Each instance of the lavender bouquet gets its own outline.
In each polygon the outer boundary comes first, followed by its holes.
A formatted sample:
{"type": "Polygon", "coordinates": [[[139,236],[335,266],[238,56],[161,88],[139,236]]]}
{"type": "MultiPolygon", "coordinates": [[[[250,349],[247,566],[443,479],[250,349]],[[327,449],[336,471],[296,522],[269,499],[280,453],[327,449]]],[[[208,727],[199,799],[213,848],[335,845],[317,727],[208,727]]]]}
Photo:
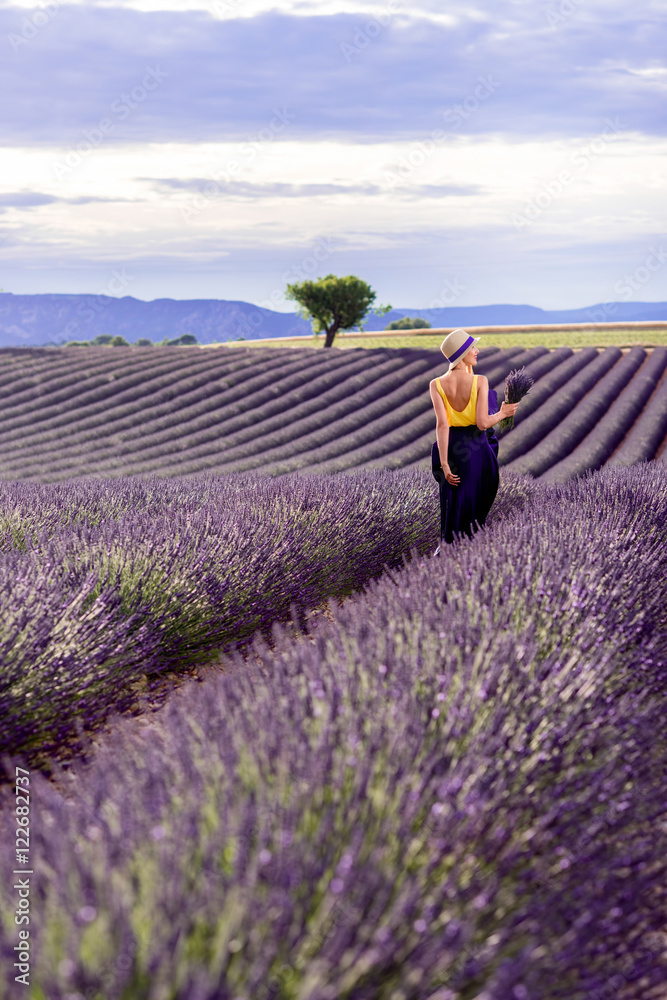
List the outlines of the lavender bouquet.
{"type": "MultiPolygon", "coordinates": [[[[526,373],[524,365],[522,368],[511,371],[506,377],[505,388],[505,402],[510,403],[517,403],[528,393],[534,382],[534,379],[526,373]]],[[[498,429],[502,433],[514,427],[514,416],[503,418],[498,425],[498,429]]]]}

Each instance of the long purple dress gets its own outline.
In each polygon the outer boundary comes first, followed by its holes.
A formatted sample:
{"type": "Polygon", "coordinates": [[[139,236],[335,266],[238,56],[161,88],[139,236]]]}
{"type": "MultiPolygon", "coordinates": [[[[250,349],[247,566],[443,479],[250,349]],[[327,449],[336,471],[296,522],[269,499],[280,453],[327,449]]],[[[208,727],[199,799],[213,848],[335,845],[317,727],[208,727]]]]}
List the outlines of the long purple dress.
{"type": "MultiPolygon", "coordinates": [[[[498,441],[492,428],[481,432],[475,424],[464,426],[449,426],[448,462],[453,473],[461,478],[457,486],[450,485],[446,480],[442,469],[437,442],[433,443],[431,455],[433,475],[439,485],[441,524],[441,541],[452,543],[458,534],[472,535],[478,526],[483,526],[496,496],[499,484],[498,441]]],[[[495,390],[488,389],[488,414],[498,413],[498,402],[495,390]]]]}

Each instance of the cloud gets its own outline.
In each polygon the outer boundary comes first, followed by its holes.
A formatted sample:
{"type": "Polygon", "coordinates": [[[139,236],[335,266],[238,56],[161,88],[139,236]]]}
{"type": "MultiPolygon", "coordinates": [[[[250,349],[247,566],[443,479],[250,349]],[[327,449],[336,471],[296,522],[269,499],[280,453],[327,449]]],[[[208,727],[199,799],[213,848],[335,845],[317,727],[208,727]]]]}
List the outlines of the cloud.
{"type": "Polygon", "coordinates": [[[30,208],[52,203],[60,199],[56,197],[48,194],[43,194],[36,192],[22,191],[24,192],[18,192],[0,193],[0,207],[5,208],[11,207],[16,208],[30,208]]]}
{"type": "MultiPolygon", "coordinates": [[[[300,184],[277,182],[260,184],[240,181],[213,181],[209,178],[192,178],[188,179],[168,178],[160,178],[155,180],[148,178],[136,178],[154,184],[157,190],[181,190],[191,192],[207,192],[210,196],[225,195],[235,199],[282,198],[307,198],[321,196],[367,196],[386,195],[386,189],[372,183],[356,184],[316,183],[304,183],[300,184]]],[[[478,185],[444,184],[412,184],[404,189],[398,188],[396,194],[403,197],[418,198],[426,197],[433,198],[471,196],[478,194],[483,189],[478,185]]]]}
{"type": "Polygon", "coordinates": [[[123,198],[112,198],[92,196],[82,196],[74,198],[63,198],[45,193],[29,191],[0,193],[0,209],[4,210],[8,208],[23,209],[29,209],[59,202],[76,205],[87,204],[93,202],[106,202],[127,201],[123,198]]]}
{"type": "Polygon", "coordinates": [[[419,138],[438,126],[458,136],[491,133],[509,136],[584,136],[597,134],[606,117],[619,117],[630,131],[650,135],[665,134],[665,76],[659,73],[667,40],[667,25],[649,0],[642,0],[629,11],[609,3],[518,5],[508,0],[489,1],[444,23],[422,11],[408,13],[400,7],[375,14],[292,15],[269,10],[253,17],[219,20],[202,10],[148,12],[124,8],[65,5],[31,37],[18,44],[27,11],[19,7],[0,9],[0,36],[15,38],[0,67],[0,90],[13,95],[0,112],[3,145],[52,144],[73,147],[106,119],[105,143],[245,140],[267,128],[278,110],[289,117],[278,138],[335,138],[358,142],[419,138]],[[557,14],[560,9],[574,9],[567,17],[557,14]]]}

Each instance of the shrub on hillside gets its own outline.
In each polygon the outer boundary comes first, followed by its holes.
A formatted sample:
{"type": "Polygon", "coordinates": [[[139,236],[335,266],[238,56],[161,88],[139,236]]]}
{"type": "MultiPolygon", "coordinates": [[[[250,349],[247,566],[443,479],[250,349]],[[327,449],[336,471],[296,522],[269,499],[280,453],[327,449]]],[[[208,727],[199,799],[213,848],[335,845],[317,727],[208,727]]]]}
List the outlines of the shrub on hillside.
{"type": "Polygon", "coordinates": [[[419,317],[402,317],[401,319],[393,321],[385,328],[388,330],[401,330],[420,329],[431,328],[431,323],[419,317]]]}
{"type": "Polygon", "coordinates": [[[164,338],[159,344],[159,346],[191,346],[197,344],[197,340],[194,335],[187,333],[172,339],[164,338]]]}

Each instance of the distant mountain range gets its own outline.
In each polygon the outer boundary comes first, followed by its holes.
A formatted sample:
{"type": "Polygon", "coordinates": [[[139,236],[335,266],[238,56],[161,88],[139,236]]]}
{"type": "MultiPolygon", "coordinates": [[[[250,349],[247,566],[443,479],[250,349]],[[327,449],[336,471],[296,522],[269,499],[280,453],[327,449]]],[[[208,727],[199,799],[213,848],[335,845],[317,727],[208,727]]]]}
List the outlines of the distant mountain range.
{"type": "MultiPolygon", "coordinates": [[[[0,346],[39,346],[63,344],[72,340],[90,340],[99,334],[121,335],[130,343],[144,337],[158,342],[191,333],[203,344],[241,339],[245,340],[310,334],[311,324],[294,313],[280,313],[240,301],[159,299],[144,301],[128,296],[120,298],[83,294],[79,295],[53,294],[18,295],[0,292],[0,346]]],[[[635,302],[619,302],[593,305],[583,309],[548,311],[526,305],[498,305],[436,308],[432,309],[398,308],[383,316],[371,315],[365,325],[367,330],[382,330],[391,322],[407,315],[426,319],[434,327],[513,325],[606,322],[667,321],[667,303],[635,302]]]]}

